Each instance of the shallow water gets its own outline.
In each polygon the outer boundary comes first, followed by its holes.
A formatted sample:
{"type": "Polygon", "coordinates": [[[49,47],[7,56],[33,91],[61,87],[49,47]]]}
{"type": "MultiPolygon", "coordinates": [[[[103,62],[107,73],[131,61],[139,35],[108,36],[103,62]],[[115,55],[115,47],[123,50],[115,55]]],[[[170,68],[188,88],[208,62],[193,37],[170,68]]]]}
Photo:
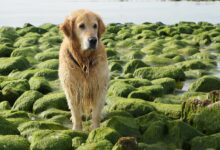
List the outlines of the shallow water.
{"type": "Polygon", "coordinates": [[[106,23],[115,22],[122,22],[120,23],[129,22],[140,23],[148,21],[149,22],[156,22],[160,21],[167,24],[171,24],[176,23],[180,21],[207,21],[213,23],[220,23],[220,2],[189,2],[185,1],[177,2],[168,1],[146,0],[130,0],[123,2],[119,0],[97,0],[92,2],[90,1],[62,0],[4,0],[6,1],[0,0],[0,26],[4,25],[17,26],[22,26],[24,23],[29,22],[35,25],[38,25],[47,22],[58,24],[62,22],[67,14],[72,11],[80,8],[84,8],[92,10],[100,14],[103,18],[106,23]]]}

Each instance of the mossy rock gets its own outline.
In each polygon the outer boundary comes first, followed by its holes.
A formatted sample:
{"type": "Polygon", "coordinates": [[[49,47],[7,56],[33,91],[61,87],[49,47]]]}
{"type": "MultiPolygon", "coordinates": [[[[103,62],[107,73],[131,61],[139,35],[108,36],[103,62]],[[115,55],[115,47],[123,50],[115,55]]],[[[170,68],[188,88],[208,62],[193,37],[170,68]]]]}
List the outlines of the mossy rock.
{"type": "Polygon", "coordinates": [[[14,40],[18,37],[18,33],[17,35],[15,28],[6,26],[4,26],[0,28],[0,37],[4,37],[10,39],[10,40],[14,40]]]}
{"type": "Polygon", "coordinates": [[[62,115],[67,117],[70,118],[71,116],[69,111],[60,110],[60,109],[51,108],[49,109],[48,109],[40,113],[39,116],[43,118],[47,118],[48,119],[58,115],[62,115]]]}
{"type": "Polygon", "coordinates": [[[51,121],[28,121],[23,123],[18,126],[18,130],[20,131],[21,135],[27,137],[31,136],[34,132],[34,131],[43,130],[65,130],[66,128],[59,124],[51,121]]]}
{"type": "Polygon", "coordinates": [[[218,109],[213,108],[211,109],[205,109],[196,115],[195,116],[193,120],[193,127],[194,125],[197,129],[206,134],[213,134],[219,132],[220,132],[220,126],[219,119],[218,119],[220,115],[220,110],[218,109]]]}
{"type": "Polygon", "coordinates": [[[116,82],[123,82],[132,86],[136,88],[143,86],[148,86],[153,84],[148,80],[146,79],[134,78],[130,78],[128,79],[116,79],[111,81],[110,84],[114,84],[116,82]]]}
{"type": "Polygon", "coordinates": [[[101,141],[94,143],[89,143],[82,145],[77,148],[77,150],[112,150],[113,145],[112,144],[110,141],[105,140],[101,140],[101,141]]]}
{"type": "Polygon", "coordinates": [[[79,137],[74,137],[72,140],[72,147],[75,149],[79,148],[78,147],[84,143],[85,143],[85,140],[83,138],[79,137]]]}
{"type": "MultiPolygon", "coordinates": [[[[149,86],[143,86],[138,88],[137,91],[140,91],[144,93],[149,93],[150,95],[149,94],[149,98],[148,100],[146,96],[145,100],[152,101],[155,97],[159,97],[163,95],[164,93],[164,89],[162,85],[151,85],[149,86]]],[[[129,95],[131,98],[132,93],[129,95]]],[[[137,96],[136,98],[138,98],[137,96]]]]}
{"type": "Polygon", "coordinates": [[[172,104],[181,104],[182,102],[182,97],[177,95],[167,94],[165,95],[164,95],[161,97],[155,98],[154,102],[157,103],[172,104]]]}
{"type": "Polygon", "coordinates": [[[29,145],[30,145],[28,141],[23,137],[16,135],[1,135],[0,138],[0,149],[3,150],[29,150],[29,145]]]}
{"type": "Polygon", "coordinates": [[[30,149],[33,150],[64,150],[68,150],[72,149],[72,141],[71,137],[66,134],[61,133],[56,131],[46,130],[42,130],[44,131],[36,131],[32,134],[31,143],[30,149]]]}
{"type": "Polygon", "coordinates": [[[41,25],[38,27],[46,30],[49,30],[57,25],[50,23],[45,23],[41,25]]]}
{"type": "Polygon", "coordinates": [[[126,64],[124,67],[124,71],[125,75],[127,73],[133,73],[136,69],[144,67],[147,67],[147,63],[146,65],[143,61],[135,59],[136,60],[132,60],[127,63],[126,64]]]}
{"type": "Polygon", "coordinates": [[[28,47],[26,47],[18,48],[14,49],[12,53],[11,52],[11,57],[16,57],[20,56],[27,57],[33,57],[39,52],[41,51],[35,46],[30,45],[32,46],[28,47]]]}
{"type": "Polygon", "coordinates": [[[110,117],[116,116],[120,116],[129,117],[133,117],[129,112],[125,111],[119,111],[115,110],[117,111],[112,111],[105,114],[104,113],[103,120],[106,120],[112,118],[110,117]]]}
{"type": "Polygon", "coordinates": [[[32,110],[33,105],[35,101],[43,96],[44,95],[40,93],[40,92],[32,90],[28,91],[27,91],[22,94],[15,102],[12,108],[12,109],[16,110],[20,110],[27,111],[31,112],[32,110]]]}
{"type": "Polygon", "coordinates": [[[189,88],[189,91],[200,92],[209,92],[215,90],[219,90],[220,88],[220,78],[214,76],[210,76],[206,75],[208,76],[202,76],[204,77],[200,78],[192,83],[189,88]]]}
{"type": "Polygon", "coordinates": [[[37,70],[39,71],[35,73],[34,76],[35,77],[43,77],[47,79],[48,80],[54,80],[58,78],[58,71],[57,70],[49,69],[40,69],[42,70],[37,70]]]}
{"type": "Polygon", "coordinates": [[[49,59],[51,60],[47,60],[38,64],[37,67],[38,68],[43,69],[47,68],[48,69],[52,69],[57,70],[58,69],[58,65],[59,65],[58,59],[49,59]]]}
{"type": "Polygon", "coordinates": [[[15,126],[11,123],[2,117],[0,117],[0,135],[18,135],[19,133],[18,129],[15,127],[17,126],[15,126]]]}
{"type": "Polygon", "coordinates": [[[117,131],[120,135],[125,136],[133,136],[139,138],[140,138],[139,126],[138,125],[135,119],[134,118],[119,116],[115,116],[111,118],[102,123],[102,126],[111,128],[117,131]]]}
{"type": "Polygon", "coordinates": [[[10,103],[7,101],[3,101],[1,102],[0,103],[0,110],[7,110],[11,109],[10,103]]]}
{"type": "Polygon", "coordinates": [[[217,134],[214,134],[206,136],[200,136],[196,137],[191,140],[191,149],[194,150],[199,150],[197,149],[204,150],[213,149],[213,150],[215,149],[216,150],[220,148],[220,142],[219,144],[220,138],[220,133],[215,133],[217,134]]]}
{"type": "Polygon", "coordinates": [[[165,94],[173,93],[175,89],[176,85],[176,83],[174,79],[170,78],[160,78],[162,79],[157,79],[152,81],[153,84],[158,85],[162,85],[164,89],[165,94]]]}
{"type": "Polygon", "coordinates": [[[163,66],[173,64],[174,62],[172,59],[160,56],[152,55],[147,55],[144,59],[144,61],[148,64],[155,66],[163,66]]]}
{"type": "Polygon", "coordinates": [[[65,97],[64,93],[52,93],[48,94],[39,99],[35,102],[33,106],[33,110],[35,113],[39,113],[46,110],[50,108],[55,108],[63,110],[68,110],[67,102],[65,97]]]}
{"type": "Polygon", "coordinates": [[[0,112],[0,116],[1,116],[8,119],[9,118],[29,118],[29,114],[28,113],[24,111],[10,110],[5,110],[0,112]]]}
{"type": "Polygon", "coordinates": [[[11,71],[16,69],[18,70],[22,70],[26,69],[30,66],[28,61],[23,57],[13,57],[9,58],[0,58],[0,65],[1,63],[0,70],[0,74],[3,75],[8,75],[11,71]]]}
{"type": "Polygon", "coordinates": [[[138,145],[137,140],[133,137],[121,137],[117,142],[112,149],[113,150],[138,150],[138,145]]]}
{"type": "Polygon", "coordinates": [[[45,61],[51,59],[58,59],[59,55],[59,52],[55,51],[50,51],[52,52],[45,52],[37,53],[39,54],[35,55],[35,59],[37,59],[39,61],[45,61]]]}
{"type": "Polygon", "coordinates": [[[134,73],[135,78],[136,77],[152,80],[156,79],[161,78],[167,77],[175,79],[177,81],[183,81],[185,79],[185,75],[182,69],[175,67],[171,66],[168,66],[164,67],[146,67],[137,69],[134,73]]]}
{"type": "Polygon", "coordinates": [[[50,87],[49,83],[45,78],[41,77],[33,77],[31,78],[30,78],[29,82],[30,88],[31,90],[35,90],[40,92],[44,94],[46,94],[52,91],[51,87],[50,87]]]}
{"type": "Polygon", "coordinates": [[[87,142],[88,143],[98,142],[102,140],[107,140],[111,142],[113,144],[115,144],[120,137],[121,135],[115,130],[111,128],[107,127],[102,127],[98,128],[94,130],[91,131],[88,137],[87,142]]]}
{"type": "Polygon", "coordinates": [[[16,47],[26,47],[34,45],[37,45],[38,43],[38,37],[31,36],[33,37],[22,37],[18,38],[16,42],[15,42],[13,46],[16,47]]]}
{"type": "Polygon", "coordinates": [[[174,147],[170,147],[167,143],[159,142],[160,143],[153,144],[139,143],[138,144],[138,150],[169,150],[174,147]]]}
{"type": "Polygon", "coordinates": [[[137,91],[132,91],[128,96],[128,98],[137,98],[142,99],[148,101],[153,101],[154,99],[154,97],[153,97],[151,92],[146,90],[135,90],[137,91]]]}
{"type": "Polygon", "coordinates": [[[108,94],[112,96],[116,96],[127,97],[129,93],[135,90],[135,88],[131,85],[128,84],[124,82],[115,82],[109,87],[108,94]]]}
{"type": "Polygon", "coordinates": [[[187,79],[196,79],[200,78],[205,75],[208,75],[208,72],[205,70],[199,69],[195,69],[197,70],[189,70],[184,72],[186,76],[187,79]]]}
{"type": "Polygon", "coordinates": [[[104,107],[106,108],[104,108],[106,112],[117,111],[126,111],[130,113],[131,114],[136,117],[139,116],[146,114],[154,110],[156,109],[152,106],[152,105],[145,101],[140,99],[132,99],[117,97],[113,97],[114,101],[116,101],[111,104],[104,107]]]}
{"type": "Polygon", "coordinates": [[[109,70],[112,71],[120,71],[120,73],[123,69],[123,68],[120,63],[116,62],[111,62],[109,65],[109,70]]]}
{"type": "Polygon", "coordinates": [[[13,71],[7,76],[14,78],[21,79],[25,79],[29,80],[32,76],[35,76],[33,75],[39,71],[39,69],[28,69],[23,71],[19,71],[15,70],[17,71],[13,71]]]}
{"type": "Polygon", "coordinates": [[[5,99],[9,101],[11,105],[12,104],[13,104],[18,97],[24,92],[30,89],[29,85],[27,81],[28,80],[22,79],[18,80],[4,81],[0,84],[0,86],[2,90],[3,91],[1,91],[4,98],[5,99]]]}
{"type": "Polygon", "coordinates": [[[24,118],[18,117],[16,118],[7,118],[7,122],[8,121],[17,128],[18,128],[19,125],[23,123],[31,120],[30,118],[24,118]]]}
{"type": "Polygon", "coordinates": [[[36,27],[32,25],[29,26],[26,26],[16,31],[18,35],[19,34],[21,36],[23,36],[28,33],[32,32],[35,33],[43,34],[44,33],[48,31],[41,28],[36,27]]]}
{"type": "Polygon", "coordinates": [[[9,47],[5,45],[0,45],[0,57],[9,57],[11,54],[13,50],[13,48],[11,47],[9,47]]]}
{"type": "Polygon", "coordinates": [[[72,138],[76,137],[80,137],[85,140],[88,138],[88,133],[83,131],[79,131],[70,129],[68,130],[61,130],[61,132],[68,135],[72,138]]]}

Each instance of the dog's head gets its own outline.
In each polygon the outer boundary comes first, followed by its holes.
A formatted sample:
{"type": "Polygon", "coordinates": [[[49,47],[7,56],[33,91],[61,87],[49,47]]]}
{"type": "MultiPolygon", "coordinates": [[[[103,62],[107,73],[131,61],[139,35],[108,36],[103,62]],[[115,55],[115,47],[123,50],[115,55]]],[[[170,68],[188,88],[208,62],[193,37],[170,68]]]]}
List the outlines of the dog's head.
{"type": "Polygon", "coordinates": [[[79,10],[75,12],[74,12],[65,19],[64,23],[60,25],[60,28],[63,32],[66,37],[70,40],[78,44],[79,45],[81,50],[83,51],[90,50],[94,50],[97,48],[100,41],[101,36],[104,32],[105,30],[105,26],[101,18],[96,14],[90,11],[86,10],[79,10]]]}

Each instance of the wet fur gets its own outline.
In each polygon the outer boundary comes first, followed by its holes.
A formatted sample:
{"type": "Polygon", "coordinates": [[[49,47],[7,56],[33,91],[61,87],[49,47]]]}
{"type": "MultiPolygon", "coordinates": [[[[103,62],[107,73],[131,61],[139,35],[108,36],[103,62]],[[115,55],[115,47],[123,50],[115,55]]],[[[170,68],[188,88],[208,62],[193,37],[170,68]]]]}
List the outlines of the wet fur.
{"type": "Polygon", "coordinates": [[[105,102],[105,99],[109,77],[108,73],[109,74],[107,62],[107,56],[103,45],[100,40],[101,36],[105,30],[105,27],[100,17],[92,12],[85,10],[80,10],[73,13],[67,17],[63,24],[60,25],[60,29],[64,34],[64,38],[60,48],[59,57],[59,78],[67,99],[68,105],[71,111],[73,125],[73,129],[78,130],[82,130],[82,122],[81,118],[83,113],[89,113],[92,109],[92,120],[93,128],[99,127],[100,122],[101,112],[105,102]],[[79,39],[75,35],[74,27],[76,19],[79,15],[87,15],[87,18],[91,16],[97,19],[98,23],[98,42],[97,49],[92,51],[91,50],[85,51],[80,50],[80,43],[79,39]],[[69,54],[71,54],[78,64],[74,63],[69,54]],[[68,49],[71,52],[68,54],[68,49]]]}

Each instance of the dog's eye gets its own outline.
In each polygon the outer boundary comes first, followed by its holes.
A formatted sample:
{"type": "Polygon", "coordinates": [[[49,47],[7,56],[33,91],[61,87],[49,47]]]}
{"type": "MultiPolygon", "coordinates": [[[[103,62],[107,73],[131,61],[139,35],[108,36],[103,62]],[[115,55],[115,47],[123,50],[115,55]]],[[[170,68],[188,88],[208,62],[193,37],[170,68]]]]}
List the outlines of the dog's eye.
{"type": "Polygon", "coordinates": [[[85,23],[84,25],[83,23],[79,25],[80,30],[81,29],[85,29],[85,23]]]}
{"type": "Polygon", "coordinates": [[[97,29],[97,24],[94,24],[93,27],[95,29],[97,29]]]}

